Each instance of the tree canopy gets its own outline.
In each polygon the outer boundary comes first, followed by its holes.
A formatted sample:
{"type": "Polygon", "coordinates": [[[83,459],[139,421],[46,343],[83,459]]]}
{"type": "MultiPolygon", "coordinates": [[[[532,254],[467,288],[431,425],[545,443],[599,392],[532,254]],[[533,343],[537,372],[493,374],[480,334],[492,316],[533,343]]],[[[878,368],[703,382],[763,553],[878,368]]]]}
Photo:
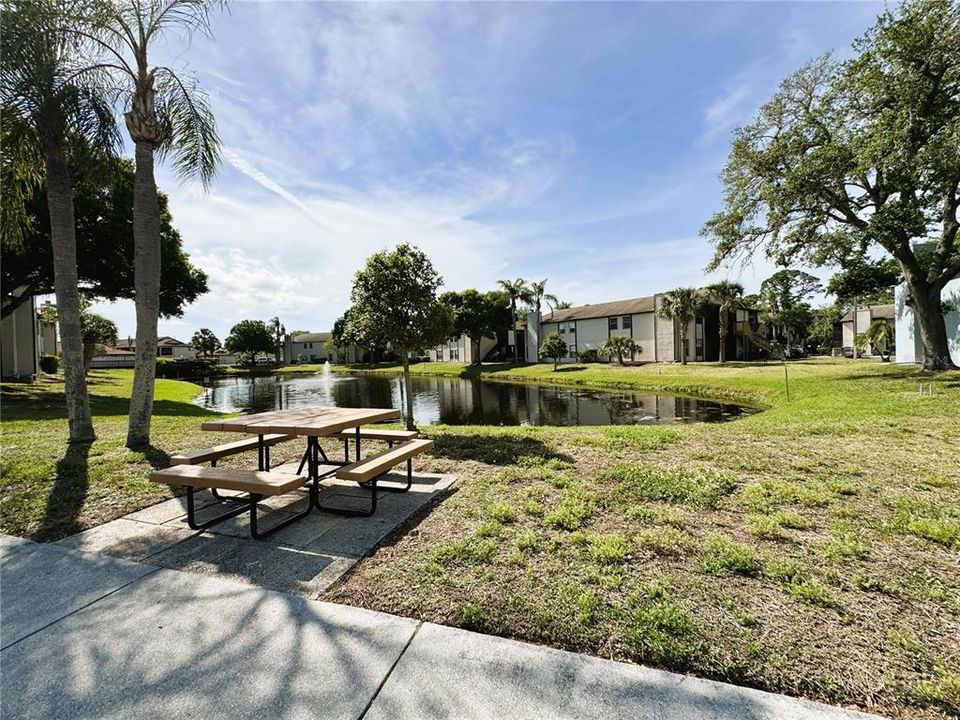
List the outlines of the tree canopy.
{"type": "Polygon", "coordinates": [[[957,243],[960,200],[960,6],[950,0],[911,0],[880,16],[875,26],[853,45],[858,56],[841,63],[826,56],[809,63],[784,80],[775,96],[763,106],[754,122],[737,130],[722,180],[725,186],[725,208],[706,223],[702,232],[716,245],[711,268],[761,251],[785,267],[798,259],[817,266],[862,258],[873,249],[880,249],[896,260],[909,287],[909,301],[917,313],[927,369],[951,367],[939,297],[946,283],[960,274],[960,250],[957,243]]]}
{"type": "Polygon", "coordinates": [[[473,288],[460,291],[450,291],[440,295],[440,302],[453,309],[453,335],[463,334],[470,339],[476,352],[473,353],[473,364],[480,364],[479,348],[482,337],[498,337],[503,330],[511,324],[510,296],[505,291],[491,291],[482,293],[473,288]]]}
{"type": "MultiPolygon", "coordinates": [[[[133,261],[132,207],[134,175],[132,161],[125,159],[103,160],[105,172],[84,174],[75,181],[74,196],[77,239],[77,260],[81,293],[88,297],[114,300],[133,297],[133,261]]],[[[53,261],[50,237],[50,222],[45,189],[39,188],[25,202],[26,221],[19,244],[9,243],[3,247],[3,262],[0,268],[3,296],[8,297],[13,290],[27,284],[36,294],[49,293],[53,288],[53,261]]],[[[163,317],[181,316],[186,306],[208,291],[207,275],[192,264],[183,249],[181,236],[173,226],[166,196],[158,192],[158,200],[161,210],[161,276],[160,309],[163,317]]],[[[4,194],[0,202],[15,202],[16,198],[4,194]]]]}
{"type": "Polygon", "coordinates": [[[902,273],[894,258],[886,258],[878,261],[860,260],[851,263],[828,280],[826,287],[827,292],[835,296],[839,304],[848,305],[854,302],[865,304],[893,302],[891,288],[902,280],[902,273]]]}
{"type": "Polygon", "coordinates": [[[201,328],[194,333],[190,341],[190,344],[198,354],[208,357],[217,353],[220,348],[220,341],[210,328],[201,328]]]}
{"type": "Polygon", "coordinates": [[[553,359],[554,365],[554,370],[556,370],[560,359],[567,355],[568,349],[566,340],[557,332],[552,332],[546,337],[541,345],[540,352],[541,357],[553,359]]]}
{"type": "Polygon", "coordinates": [[[400,357],[403,367],[406,407],[406,424],[408,429],[414,429],[412,386],[409,370],[410,353],[430,347],[451,337],[454,319],[452,309],[438,300],[437,292],[444,281],[425,253],[404,242],[392,250],[384,250],[368,258],[364,267],[356,273],[351,293],[352,305],[334,328],[334,336],[341,342],[371,349],[390,349],[400,357]]]}
{"type": "Polygon", "coordinates": [[[258,320],[243,320],[233,326],[228,336],[224,342],[224,346],[227,351],[245,357],[251,363],[259,353],[272,353],[274,349],[274,336],[266,322],[258,320]]]}

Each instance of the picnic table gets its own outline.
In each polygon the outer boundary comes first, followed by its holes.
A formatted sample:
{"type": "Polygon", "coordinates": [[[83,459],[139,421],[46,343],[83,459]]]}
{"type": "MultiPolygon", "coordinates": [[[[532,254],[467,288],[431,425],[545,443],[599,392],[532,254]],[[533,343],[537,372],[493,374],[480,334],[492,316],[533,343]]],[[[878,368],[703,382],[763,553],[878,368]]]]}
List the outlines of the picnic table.
{"type": "Polygon", "coordinates": [[[305,462],[308,468],[308,477],[314,480],[319,479],[319,459],[323,459],[325,465],[339,465],[328,459],[319,444],[319,438],[337,435],[348,429],[354,429],[356,441],[356,461],[360,460],[361,426],[401,418],[400,410],[390,408],[349,408],[314,406],[288,410],[269,411],[220,420],[206,421],[201,426],[202,431],[235,432],[256,435],[258,439],[258,469],[269,470],[270,443],[264,438],[274,434],[306,437],[306,448],[300,466],[301,471],[305,462]]]}
{"type": "Polygon", "coordinates": [[[412,480],[412,458],[432,447],[434,441],[419,438],[416,431],[367,429],[362,426],[402,417],[400,411],[392,408],[305,407],[296,409],[272,411],[203,422],[200,429],[207,431],[243,433],[254,437],[171,457],[172,467],[155,471],[150,475],[152,481],[187,487],[188,525],[194,529],[204,529],[244,512],[249,512],[251,536],[260,540],[308,514],[312,508],[344,515],[369,516],[376,512],[378,483],[398,464],[406,463],[406,486],[381,486],[382,491],[405,492],[410,489],[412,480]],[[266,497],[286,493],[307,485],[310,498],[306,509],[264,531],[258,528],[257,503],[266,497]],[[335,474],[338,479],[356,482],[370,491],[369,510],[322,506],[319,499],[320,480],[335,474]],[[296,473],[270,472],[270,446],[298,438],[306,438],[306,447],[296,473]],[[208,488],[217,499],[239,503],[239,507],[203,522],[196,520],[194,501],[194,489],[208,488]],[[217,459],[255,448],[259,451],[257,471],[216,467],[217,459]],[[329,460],[320,444],[320,438],[333,436],[345,441],[345,457],[343,462],[329,460]],[[360,439],[385,440],[391,449],[383,453],[361,460],[360,439]],[[352,436],[356,443],[356,461],[350,464],[349,441],[352,436]],[[245,491],[246,496],[220,496],[218,490],[245,491]],[[210,462],[210,468],[198,467],[204,462],[210,462]],[[326,469],[321,473],[321,458],[326,469]],[[301,475],[306,464],[306,476],[301,475]]]}

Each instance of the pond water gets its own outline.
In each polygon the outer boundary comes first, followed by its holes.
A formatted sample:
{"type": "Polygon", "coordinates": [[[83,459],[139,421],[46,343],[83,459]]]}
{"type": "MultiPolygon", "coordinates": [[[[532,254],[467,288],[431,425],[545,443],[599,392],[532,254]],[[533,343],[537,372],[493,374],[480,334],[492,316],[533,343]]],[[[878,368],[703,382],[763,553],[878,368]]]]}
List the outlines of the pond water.
{"type": "MultiPolygon", "coordinates": [[[[556,426],[652,424],[682,422],[725,422],[755,411],[732,403],[676,396],[643,394],[618,390],[602,391],[568,387],[488,382],[475,379],[413,376],[414,414],[417,425],[443,424],[458,425],[552,425],[556,426]]],[[[327,372],[309,375],[239,376],[209,379],[197,402],[203,407],[224,412],[256,412],[316,405],[347,407],[405,407],[402,378],[394,376],[351,376],[327,372]]]]}

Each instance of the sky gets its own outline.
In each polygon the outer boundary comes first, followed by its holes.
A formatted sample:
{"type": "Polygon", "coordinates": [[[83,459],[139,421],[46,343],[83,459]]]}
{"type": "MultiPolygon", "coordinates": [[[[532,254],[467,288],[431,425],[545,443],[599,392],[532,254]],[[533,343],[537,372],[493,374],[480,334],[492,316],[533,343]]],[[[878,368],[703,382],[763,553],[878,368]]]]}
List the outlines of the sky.
{"type": "MultiPolygon", "coordinates": [[[[786,74],[826,51],[849,56],[851,41],[867,30],[884,6],[877,2],[447,3],[401,3],[237,2],[213,19],[212,38],[171,34],[156,48],[155,61],[195,75],[210,97],[223,147],[221,169],[209,192],[178,181],[168,165],[158,165],[157,185],[169,195],[173,219],[192,261],[208,273],[210,292],[188,307],[182,318],[160,319],[160,333],[186,340],[200,327],[210,327],[222,340],[238,320],[280,318],[288,330],[323,331],[348,307],[352,276],[370,254],[406,241],[427,252],[451,289],[492,289],[499,278],[548,279],[547,290],[576,305],[640,296],[731,277],[753,292],[774,269],[766,259],[706,276],[712,248],[698,233],[706,218],[723,207],[720,179],[734,128],[750,121],[786,74]]],[[[122,338],[136,333],[132,301],[95,306],[118,324],[122,338]]]]}

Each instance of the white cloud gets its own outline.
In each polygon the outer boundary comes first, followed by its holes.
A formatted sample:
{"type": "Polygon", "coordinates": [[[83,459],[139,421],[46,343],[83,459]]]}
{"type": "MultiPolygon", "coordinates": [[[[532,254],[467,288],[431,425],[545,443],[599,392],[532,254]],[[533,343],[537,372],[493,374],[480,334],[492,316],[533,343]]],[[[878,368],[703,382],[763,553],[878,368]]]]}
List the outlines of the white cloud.
{"type": "Polygon", "coordinates": [[[704,119],[704,140],[709,143],[720,138],[746,119],[751,108],[750,101],[752,97],[751,87],[745,82],[737,82],[725,90],[723,94],[713,100],[706,109],[704,119]]]}

